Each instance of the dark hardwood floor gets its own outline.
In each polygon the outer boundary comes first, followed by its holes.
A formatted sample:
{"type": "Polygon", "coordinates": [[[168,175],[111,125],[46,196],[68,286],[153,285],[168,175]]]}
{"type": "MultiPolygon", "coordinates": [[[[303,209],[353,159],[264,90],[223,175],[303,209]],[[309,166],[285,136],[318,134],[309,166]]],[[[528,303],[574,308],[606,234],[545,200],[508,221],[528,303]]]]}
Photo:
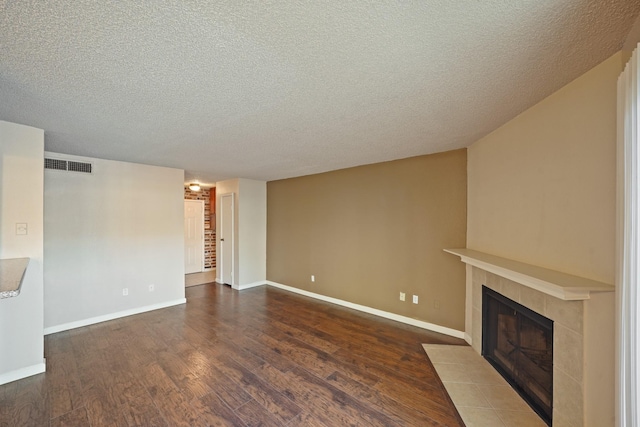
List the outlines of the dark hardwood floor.
{"type": "Polygon", "coordinates": [[[209,284],[186,289],[188,304],[124,318],[47,336],[45,342],[47,373],[0,386],[0,426],[364,426],[464,426],[421,347],[421,343],[463,344],[458,340],[269,287],[263,287],[237,292],[226,286],[209,284]]]}

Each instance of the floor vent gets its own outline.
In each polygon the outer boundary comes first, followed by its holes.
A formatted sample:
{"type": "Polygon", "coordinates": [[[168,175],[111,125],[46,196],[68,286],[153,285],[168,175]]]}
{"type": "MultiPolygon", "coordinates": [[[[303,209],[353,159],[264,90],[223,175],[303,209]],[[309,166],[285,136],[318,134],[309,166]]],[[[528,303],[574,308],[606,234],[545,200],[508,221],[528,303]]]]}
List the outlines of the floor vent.
{"type": "Polygon", "coordinates": [[[64,171],[84,173],[92,174],[92,164],[83,162],[71,161],[49,158],[45,158],[45,162],[44,165],[45,169],[57,170],[64,171]]]}

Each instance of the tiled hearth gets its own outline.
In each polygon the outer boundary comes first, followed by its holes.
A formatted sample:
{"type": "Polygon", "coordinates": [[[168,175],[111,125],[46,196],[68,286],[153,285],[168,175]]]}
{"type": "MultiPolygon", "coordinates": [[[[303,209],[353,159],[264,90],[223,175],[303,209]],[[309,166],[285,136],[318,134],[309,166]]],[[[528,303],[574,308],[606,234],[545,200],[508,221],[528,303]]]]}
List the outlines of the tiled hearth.
{"type": "Polygon", "coordinates": [[[475,352],[471,347],[463,346],[432,344],[422,344],[425,350],[467,427],[546,427],[545,423],[523,400],[484,358],[475,352]]]}

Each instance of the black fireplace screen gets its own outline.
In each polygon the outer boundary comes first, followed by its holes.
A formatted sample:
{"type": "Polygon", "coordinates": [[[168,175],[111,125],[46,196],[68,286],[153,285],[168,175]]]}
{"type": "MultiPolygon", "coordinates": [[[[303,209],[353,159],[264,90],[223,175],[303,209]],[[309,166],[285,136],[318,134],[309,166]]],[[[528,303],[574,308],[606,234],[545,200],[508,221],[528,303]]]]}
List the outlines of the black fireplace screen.
{"type": "Polygon", "coordinates": [[[553,321],[483,286],[483,333],[482,354],[545,421],[551,426],[553,394],[553,321]]]}

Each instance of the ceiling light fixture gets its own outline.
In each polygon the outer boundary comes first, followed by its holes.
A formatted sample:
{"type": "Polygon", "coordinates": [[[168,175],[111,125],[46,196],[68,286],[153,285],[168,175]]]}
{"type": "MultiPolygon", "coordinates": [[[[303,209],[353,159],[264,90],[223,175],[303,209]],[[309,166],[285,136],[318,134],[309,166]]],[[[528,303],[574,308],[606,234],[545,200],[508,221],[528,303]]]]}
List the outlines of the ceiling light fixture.
{"type": "Polygon", "coordinates": [[[189,185],[189,189],[196,192],[201,190],[200,184],[196,183],[192,183],[190,184],[189,185]]]}

